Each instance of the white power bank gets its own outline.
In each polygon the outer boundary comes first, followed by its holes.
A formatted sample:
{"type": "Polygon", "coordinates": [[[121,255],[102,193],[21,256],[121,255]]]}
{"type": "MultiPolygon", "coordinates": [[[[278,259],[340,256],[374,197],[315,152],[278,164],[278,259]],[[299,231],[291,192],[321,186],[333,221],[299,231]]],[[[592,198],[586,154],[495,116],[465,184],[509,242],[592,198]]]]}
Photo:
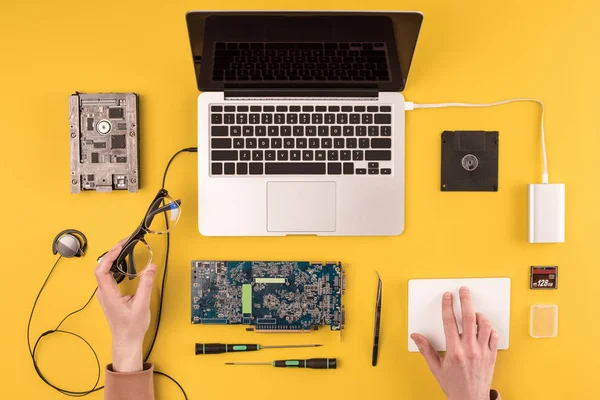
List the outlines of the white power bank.
{"type": "Polygon", "coordinates": [[[565,241],[565,184],[529,184],[529,224],[528,241],[531,243],[559,243],[565,241]]]}

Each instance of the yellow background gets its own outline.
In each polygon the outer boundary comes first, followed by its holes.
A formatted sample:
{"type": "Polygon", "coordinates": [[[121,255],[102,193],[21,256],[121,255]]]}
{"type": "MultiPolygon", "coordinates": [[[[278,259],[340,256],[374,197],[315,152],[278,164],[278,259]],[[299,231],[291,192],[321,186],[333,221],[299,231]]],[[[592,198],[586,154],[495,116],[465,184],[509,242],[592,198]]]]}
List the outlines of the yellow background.
{"type": "MultiPolygon", "coordinates": [[[[420,355],[407,353],[407,280],[411,278],[509,276],[512,280],[511,346],[499,355],[493,385],[508,399],[594,399],[599,362],[597,228],[600,223],[598,177],[598,116],[600,8],[595,1],[460,1],[406,0],[369,2],[372,8],[422,10],[425,18],[405,96],[416,102],[466,101],[483,102],[528,95],[546,101],[550,180],[567,184],[566,244],[536,245],[526,243],[526,184],[540,181],[541,171],[539,108],[533,104],[515,104],[492,109],[419,110],[406,115],[406,230],[400,237],[381,238],[206,238],[197,233],[196,155],[186,153],[175,161],[166,185],[170,192],[183,200],[183,218],[172,236],[172,259],[166,288],[162,326],[151,360],[157,368],[178,378],[191,399],[242,398],[320,398],[439,399],[443,397],[420,355]],[[243,327],[192,326],[189,322],[189,265],[191,259],[251,259],[340,260],[348,264],[347,318],[344,340],[327,329],[306,336],[246,333],[243,327]],[[443,193],[439,192],[440,132],[455,129],[500,130],[499,193],[443,193]],[[322,343],[326,346],[312,350],[267,350],[256,353],[199,357],[193,356],[193,342],[322,343]],[[318,356],[339,357],[342,367],[334,371],[287,371],[264,367],[225,367],[222,362],[318,356]],[[559,337],[538,341],[529,337],[529,307],[540,302],[559,305],[559,337]],[[370,367],[376,269],[383,276],[384,292],[380,365],[370,367]],[[529,265],[560,265],[558,291],[529,290],[529,265]]],[[[0,131],[2,136],[0,162],[3,189],[0,297],[0,399],[62,399],[36,377],[26,348],[25,327],[33,299],[55,259],[50,252],[51,239],[63,228],[79,228],[89,236],[89,251],[83,259],[62,260],[41,301],[33,326],[33,336],[53,327],[67,312],[83,304],[95,286],[92,273],[96,257],[135,227],[159,187],[165,163],[178,148],[196,145],[196,89],[184,15],[189,9],[242,9],[251,6],[245,1],[63,1],[4,1],[0,9],[0,131]],[[131,91],[140,93],[142,190],[137,194],[69,193],[68,95],[76,91],[131,91]]],[[[90,387],[96,374],[93,358],[83,344],[66,337],[51,337],[42,344],[39,363],[52,381],[77,391],[90,387]]],[[[98,351],[103,365],[110,361],[110,335],[97,301],[64,326],[85,336],[98,351]]],[[[253,9],[286,8],[359,9],[367,4],[355,1],[310,1],[298,2],[257,1],[253,9]]],[[[157,398],[181,399],[175,385],[157,377],[157,398]]]]}

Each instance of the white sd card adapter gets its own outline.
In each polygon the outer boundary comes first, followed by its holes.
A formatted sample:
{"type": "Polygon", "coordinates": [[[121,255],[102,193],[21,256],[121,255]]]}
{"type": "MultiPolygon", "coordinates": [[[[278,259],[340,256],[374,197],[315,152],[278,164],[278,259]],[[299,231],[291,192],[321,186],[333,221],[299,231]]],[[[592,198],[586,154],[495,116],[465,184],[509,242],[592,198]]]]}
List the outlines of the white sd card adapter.
{"type": "Polygon", "coordinates": [[[529,184],[528,196],[529,196],[528,214],[529,224],[528,241],[531,243],[556,243],[565,241],[565,184],[547,184],[529,184]]]}

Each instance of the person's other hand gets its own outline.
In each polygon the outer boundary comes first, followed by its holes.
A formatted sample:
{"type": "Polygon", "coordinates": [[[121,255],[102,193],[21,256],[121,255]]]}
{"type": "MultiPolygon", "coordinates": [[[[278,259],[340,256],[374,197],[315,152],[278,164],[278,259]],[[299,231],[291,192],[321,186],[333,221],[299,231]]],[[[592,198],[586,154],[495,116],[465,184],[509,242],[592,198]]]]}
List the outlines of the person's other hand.
{"type": "Polygon", "coordinates": [[[443,357],[437,352],[427,338],[414,332],[411,337],[449,400],[490,400],[490,388],[494,370],[499,339],[497,332],[493,329],[490,322],[484,315],[474,312],[468,287],[462,287],[459,292],[460,297],[463,329],[459,335],[453,307],[452,294],[447,292],[443,295],[442,306],[442,316],[446,342],[446,352],[443,357]]]}
{"type": "Polygon", "coordinates": [[[152,288],[156,271],[156,265],[150,265],[139,278],[140,280],[136,294],[123,296],[110,271],[112,265],[119,253],[125,240],[122,240],[102,258],[95,270],[95,274],[98,284],[97,297],[101,305],[110,327],[113,339],[112,349],[113,353],[113,371],[118,372],[128,372],[141,371],[143,367],[143,358],[142,353],[143,339],[151,321],[150,302],[152,288]]]}

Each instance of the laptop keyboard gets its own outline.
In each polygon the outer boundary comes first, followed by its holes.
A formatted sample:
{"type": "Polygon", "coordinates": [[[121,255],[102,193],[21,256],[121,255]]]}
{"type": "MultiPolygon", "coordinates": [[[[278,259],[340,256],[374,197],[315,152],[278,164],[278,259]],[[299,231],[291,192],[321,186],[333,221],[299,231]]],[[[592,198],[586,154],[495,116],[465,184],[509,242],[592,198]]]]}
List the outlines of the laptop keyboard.
{"type": "Polygon", "coordinates": [[[390,81],[386,43],[245,43],[217,42],[215,46],[213,73],[212,80],[221,81],[390,81]]]}
{"type": "Polygon", "coordinates": [[[211,104],[210,109],[210,172],[212,176],[227,175],[392,175],[392,107],[388,105],[317,105],[277,105],[211,104]]]}

